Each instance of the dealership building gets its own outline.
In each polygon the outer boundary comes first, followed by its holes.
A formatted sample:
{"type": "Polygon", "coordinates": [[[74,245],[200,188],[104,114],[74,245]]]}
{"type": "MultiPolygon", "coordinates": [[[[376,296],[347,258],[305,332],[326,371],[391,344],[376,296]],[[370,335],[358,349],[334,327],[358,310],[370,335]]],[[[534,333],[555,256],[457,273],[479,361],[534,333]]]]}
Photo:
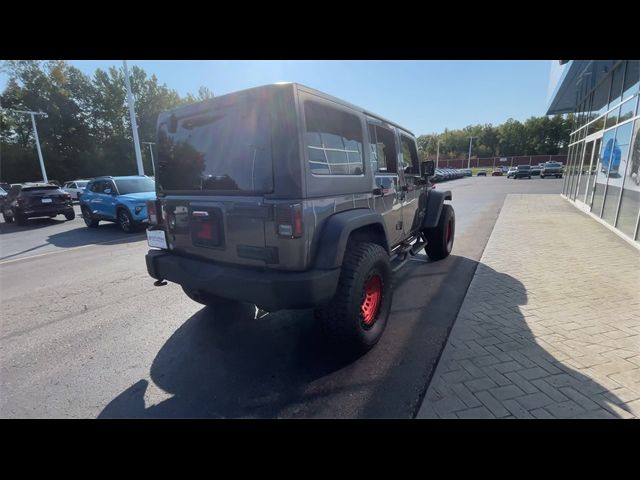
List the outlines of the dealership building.
{"type": "Polygon", "coordinates": [[[639,110],[640,60],[553,60],[551,69],[547,115],[569,113],[574,113],[575,119],[570,139],[562,193],[563,197],[611,228],[631,242],[639,246],[640,200],[640,123],[639,110]]]}

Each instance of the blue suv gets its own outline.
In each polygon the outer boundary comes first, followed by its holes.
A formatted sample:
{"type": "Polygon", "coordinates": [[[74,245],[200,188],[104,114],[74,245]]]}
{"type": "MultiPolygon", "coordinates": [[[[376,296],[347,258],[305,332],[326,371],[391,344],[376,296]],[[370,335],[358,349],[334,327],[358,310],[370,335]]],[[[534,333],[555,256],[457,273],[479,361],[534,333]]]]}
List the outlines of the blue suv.
{"type": "Polygon", "coordinates": [[[80,198],[80,206],[85,224],[91,228],[97,227],[100,221],[108,221],[117,223],[124,232],[129,233],[133,232],[143,223],[148,221],[146,201],[155,199],[155,183],[152,178],[145,176],[103,176],[94,179],[88,183],[80,198]]]}

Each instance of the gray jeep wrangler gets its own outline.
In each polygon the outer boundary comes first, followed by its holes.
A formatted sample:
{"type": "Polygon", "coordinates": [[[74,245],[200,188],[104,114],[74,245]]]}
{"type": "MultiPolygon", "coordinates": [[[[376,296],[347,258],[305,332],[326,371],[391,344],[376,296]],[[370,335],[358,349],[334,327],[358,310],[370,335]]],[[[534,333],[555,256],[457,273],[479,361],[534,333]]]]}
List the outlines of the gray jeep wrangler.
{"type": "Polygon", "coordinates": [[[362,354],[378,342],[386,326],[392,302],[392,274],[412,256],[424,248],[431,259],[440,260],[450,255],[454,239],[455,219],[449,191],[436,191],[428,180],[434,171],[433,162],[420,162],[413,133],[371,112],[299,84],[275,84],[237,92],[162,113],[158,118],[157,153],[155,160],[157,200],[148,203],[149,216],[147,270],[158,286],[170,281],[181,285],[186,294],[195,301],[214,307],[232,302],[246,302],[263,311],[312,308],[334,347],[362,354]]]}

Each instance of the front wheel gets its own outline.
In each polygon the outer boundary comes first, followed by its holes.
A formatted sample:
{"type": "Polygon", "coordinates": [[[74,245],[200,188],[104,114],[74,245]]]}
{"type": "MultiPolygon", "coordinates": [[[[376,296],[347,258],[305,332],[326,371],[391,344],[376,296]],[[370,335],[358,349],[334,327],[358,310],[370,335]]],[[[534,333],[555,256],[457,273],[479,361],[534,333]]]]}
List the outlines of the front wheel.
{"type": "Polygon", "coordinates": [[[133,220],[129,212],[124,209],[119,209],[117,216],[117,222],[123,232],[128,233],[132,233],[135,229],[135,225],[133,220]]]}
{"type": "Polygon", "coordinates": [[[65,214],[64,213],[66,220],[70,221],[75,219],[75,211],[70,211],[72,212],[66,213],[65,214]]]}
{"type": "Polygon", "coordinates": [[[423,231],[427,244],[425,250],[430,259],[439,260],[446,258],[451,252],[454,241],[455,231],[455,212],[451,205],[445,204],[443,206],[439,221],[436,227],[427,229],[423,231]]]}
{"type": "Polygon", "coordinates": [[[81,209],[83,219],[87,227],[92,228],[97,228],[99,224],[99,221],[93,218],[91,213],[89,209],[87,207],[83,206],[81,209]]]}
{"type": "Polygon", "coordinates": [[[344,354],[358,356],[364,354],[378,343],[386,327],[392,303],[392,272],[387,252],[380,245],[364,242],[348,245],[343,262],[339,281],[335,296],[328,304],[315,310],[316,319],[320,321],[325,335],[332,347],[344,354]]]}

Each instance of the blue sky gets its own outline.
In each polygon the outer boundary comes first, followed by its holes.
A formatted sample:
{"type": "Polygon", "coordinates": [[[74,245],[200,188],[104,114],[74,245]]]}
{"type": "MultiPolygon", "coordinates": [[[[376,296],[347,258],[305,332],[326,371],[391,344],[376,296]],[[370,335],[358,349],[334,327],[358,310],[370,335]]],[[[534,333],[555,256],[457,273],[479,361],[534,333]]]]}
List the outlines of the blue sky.
{"type": "MultiPolygon", "coordinates": [[[[470,124],[486,123],[499,124],[511,117],[521,121],[531,116],[545,115],[551,62],[547,60],[461,61],[262,61],[209,61],[129,60],[127,64],[141,66],[149,74],[155,73],[159,80],[183,95],[189,92],[196,93],[201,84],[211,89],[216,96],[242,89],[280,81],[298,82],[331,94],[393,120],[411,130],[417,135],[464,127],[470,124]]],[[[112,65],[122,67],[122,60],[70,60],[69,62],[91,76],[97,67],[105,69],[112,65]]],[[[0,90],[6,85],[6,77],[0,74],[0,90]]]]}

